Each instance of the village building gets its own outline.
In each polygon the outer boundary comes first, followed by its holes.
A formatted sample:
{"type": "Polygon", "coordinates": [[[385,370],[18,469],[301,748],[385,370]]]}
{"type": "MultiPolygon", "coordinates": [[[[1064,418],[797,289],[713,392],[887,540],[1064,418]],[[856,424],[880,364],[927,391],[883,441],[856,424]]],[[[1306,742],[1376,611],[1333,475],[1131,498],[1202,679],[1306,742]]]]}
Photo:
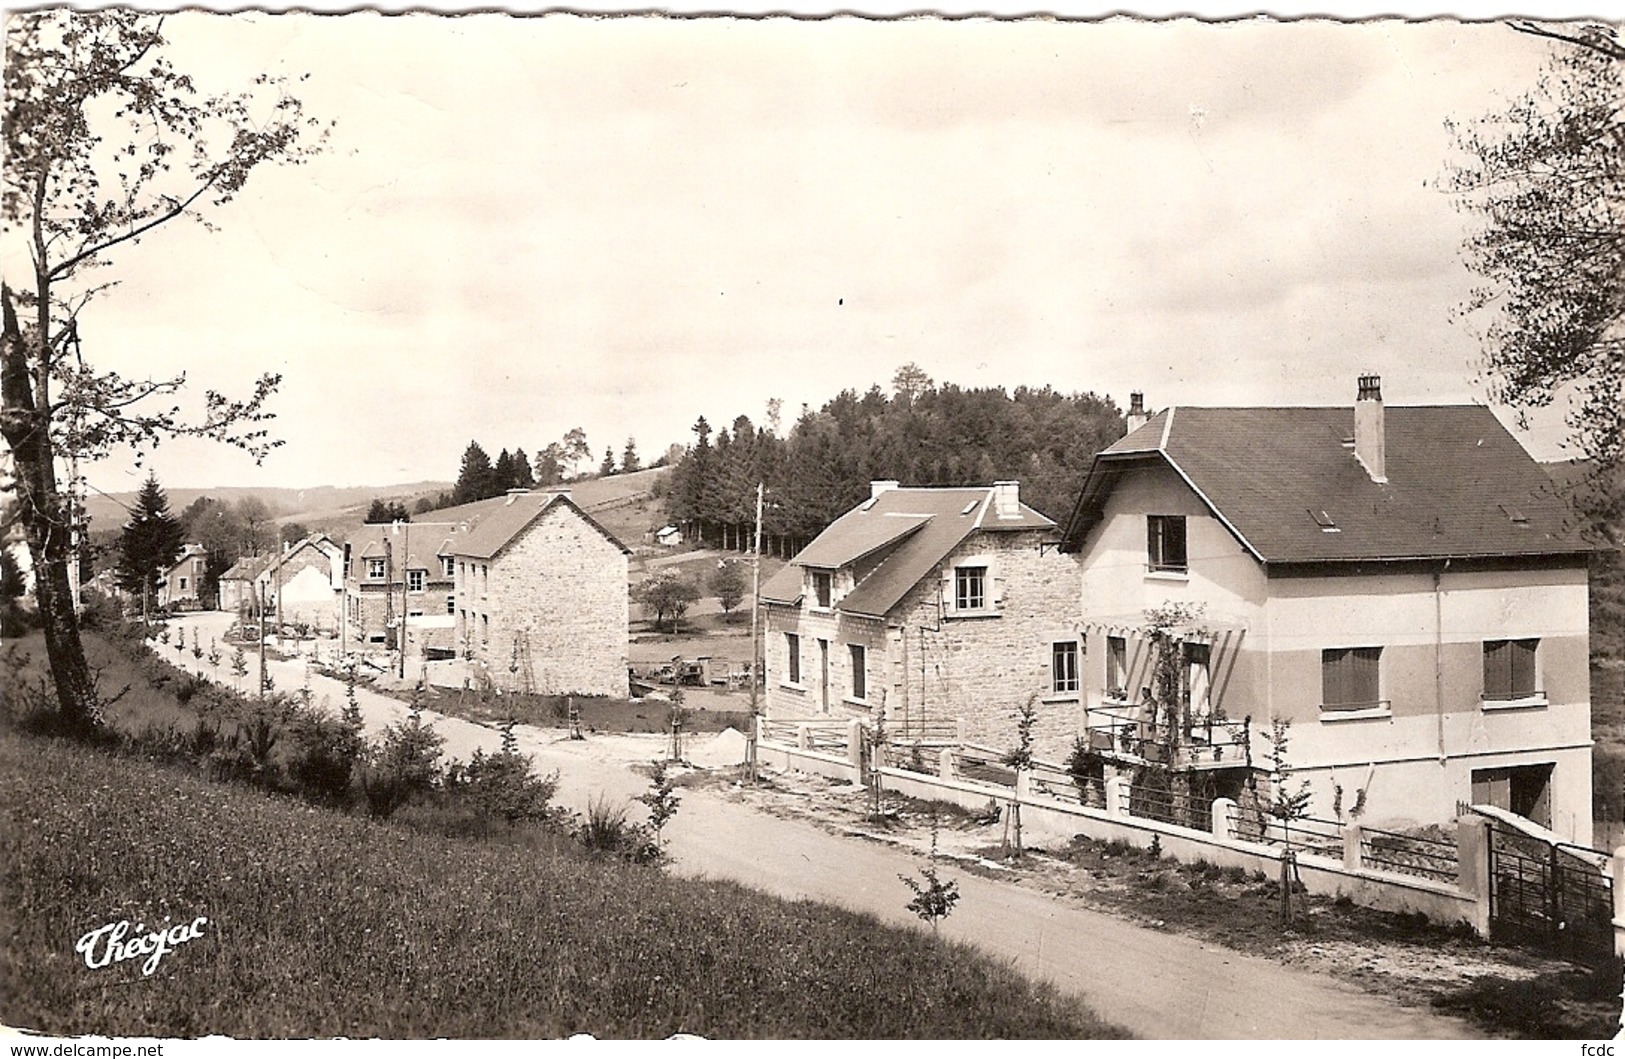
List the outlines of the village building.
{"type": "Polygon", "coordinates": [[[1076,606],[1079,577],[1077,557],[1059,553],[1056,523],[1020,501],[1018,482],[968,488],[904,488],[894,481],[872,482],[870,498],[831,524],[764,586],[766,711],[774,719],[849,717],[872,723],[880,716],[893,739],[947,738],[997,747],[1014,745],[1016,713],[1030,699],[1037,708],[1036,746],[1053,756],[1065,754],[1082,728],[1076,606]]]}
{"type": "Polygon", "coordinates": [[[269,611],[283,623],[337,632],[344,589],[343,561],[344,547],[325,534],[314,534],[299,541],[285,544],[282,552],[272,557],[256,577],[260,593],[269,606],[269,611]]]}
{"type": "Polygon", "coordinates": [[[621,696],[628,695],[628,557],[631,551],[572,501],[567,491],[538,493],[517,490],[489,503],[475,526],[446,543],[455,564],[456,645],[460,653],[496,687],[540,693],[621,696]]]}
{"type": "Polygon", "coordinates": [[[1367,376],[1352,407],[1168,408],[1148,417],[1135,394],[1129,434],[1097,456],[1065,531],[1065,547],[1081,564],[1080,689],[1088,710],[1089,745],[1105,766],[1138,783],[1161,768],[1184,773],[1185,790],[1204,799],[1265,781],[1271,722],[1287,721],[1292,784],[1308,781],[1313,816],[1359,814],[1368,826],[1443,823],[1467,804],[1493,804],[1528,818],[1583,846],[1592,839],[1592,759],[1588,677],[1587,547],[1567,531],[1568,511],[1543,470],[1485,407],[1383,407],[1378,378],[1367,376]],[[1162,656],[1176,669],[1177,703],[1160,707],[1154,663],[1162,656]],[[1148,613],[1160,615],[1172,655],[1154,648],[1148,613]]]}
{"type": "Polygon", "coordinates": [[[454,522],[364,524],[348,538],[342,563],[344,598],[340,619],[342,635],[346,643],[399,649],[402,628],[412,633],[409,640],[423,641],[451,628],[455,620],[454,541],[467,530],[466,523],[454,522]]]}
{"type": "Polygon", "coordinates": [[[256,614],[259,604],[259,580],[272,561],[272,556],[242,556],[221,574],[217,582],[217,606],[220,611],[237,614],[242,619],[256,614]]]}
{"type": "Polygon", "coordinates": [[[199,605],[200,591],[207,563],[207,551],[200,543],[186,543],[179,558],[161,574],[155,599],[158,607],[166,609],[183,610],[196,609],[199,605]]]}

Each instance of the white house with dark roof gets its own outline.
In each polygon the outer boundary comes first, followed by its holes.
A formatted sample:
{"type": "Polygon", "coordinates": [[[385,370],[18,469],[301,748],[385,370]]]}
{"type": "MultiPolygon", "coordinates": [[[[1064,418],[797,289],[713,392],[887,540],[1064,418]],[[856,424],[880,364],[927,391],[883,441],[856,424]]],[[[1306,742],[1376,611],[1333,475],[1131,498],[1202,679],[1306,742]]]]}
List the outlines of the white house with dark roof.
{"type": "Polygon", "coordinates": [[[1038,741],[1041,752],[1064,755],[1082,726],[1076,605],[1077,558],[1059,553],[1055,523],[1021,502],[1016,481],[971,488],[904,488],[894,481],[872,482],[871,498],[835,521],[764,586],[766,713],[774,719],[853,717],[871,720],[884,708],[887,730],[898,740],[941,735],[999,747],[1014,745],[1016,711],[1031,697],[1039,702],[1038,741]]]}
{"type": "Polygon", "coordinates": [[[541,693],[622,696],[628,695],[628,548],[573,502],[567,491],[532,493],[517,490],[484,504],[477,524],[450,543],[455,569],[455,641],[459,652],[500,687],[541,693]]]}
{"type": "Polygon", "coordinates": [[[1225,786],[1258,779],[1265,754],[1260,735],[1277,718],[1290,722],[1289,765],[1310,784],[1314,816],[1361,808],[1366,825],[1443,823],[1467,803],[1500,805],[1583,845],[1592,838],[1591,743],[1588,673],[1587,547],[1567,532],[1568,512],[1542,469],[1486,408],[1473,406],[1383,407],[1377,378],[1367,376],[1352,407],[1256,408],[1168,408],[1148,417],[1135,401],[1129,434],[1098,455],[1066,528],[1065,547],[1081,564],[1082,695],[1088,708],[1091,745],[1113,766],[1133,770],[1151,757],[1204,773],[1193,792],[1235,794],[1225,786]],[[1173,755],[1142,704],[1153,681],[1145,611],[1172,603],[1201,611],[1177,627],[1184,732],[1173,755]],[[1250,732],[1250,771],[1234,738],[1244,720],[1250,732]]]}
{"type": "Polygon", "coordinates": [[[207,565],[207,550],[199,543],[186,543],[177,561],[160,575],[155,601],[158,606],[179,609],[195,609],[199,604],[199,596],[207,565]]]}

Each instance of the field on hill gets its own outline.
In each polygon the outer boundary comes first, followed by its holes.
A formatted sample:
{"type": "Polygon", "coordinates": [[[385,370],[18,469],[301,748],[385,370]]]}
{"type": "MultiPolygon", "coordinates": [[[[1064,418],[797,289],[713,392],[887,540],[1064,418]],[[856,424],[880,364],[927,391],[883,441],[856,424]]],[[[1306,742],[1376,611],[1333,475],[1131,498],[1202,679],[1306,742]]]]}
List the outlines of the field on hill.
{"type": "Polygon", "coordinates": [[[553,1038],[585,1033],[601,1037],[826,1038],[1094,1037],[1118,1035],[1078,1003],[964,947],[816,903],[779,901],[736,886],[668,877],[657,870],[594,858],[532,831],[494,842],[449,839],[200,779],[193,773],[6,730],[0,732],[0,902],[9,929],[0,964],[7,985],[0,1015],[6,1025],[49,1033],[260,1038],[553,1038]],[[75,948],[75,940],[120,921],[143,933],[184,925],[196,934],[155,959],[146,953],[93,968],[75,948]]]}

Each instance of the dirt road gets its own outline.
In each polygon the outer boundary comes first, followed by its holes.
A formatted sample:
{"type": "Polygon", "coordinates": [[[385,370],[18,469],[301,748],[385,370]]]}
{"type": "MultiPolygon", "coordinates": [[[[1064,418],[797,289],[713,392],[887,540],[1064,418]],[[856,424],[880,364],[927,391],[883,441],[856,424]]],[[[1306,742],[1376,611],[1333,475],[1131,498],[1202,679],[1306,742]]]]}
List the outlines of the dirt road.
{"type": "MultiPolygon", "coordinates": [[[[1429,1039],[1479,1037],[1468,1023],[1420,1008],[1400,1007],[1332,978],[1133,924],[1016,885],[949,871],[957,879],[963,899],[942,928],[945,936],[974,943],[1031,976],[1042,978],[1080,996],[1104,1017],[1148,1038],[1429,1039]]],[[[733,880],[787,898],[825,901],[875,915],[888,922],[920,926],[904,907],[908,895],[897,875],[917,871],[920,859],[904,850],[822,830],[810,824],[764,815],[701,789],[686,789],[678,815],[666,831],[677,872],[696,877],[733,880]]],[[[520,729],[519,744],[543,772],[560,772],[559,801],[579,811],[597,794],[624,800],[644,791],[648,783],[630,767],[661,756],[663,736],[600,736],[572,742],[555,730],[520,729]]],[[[498,733],[468,722],[425,714],[446,739],[446,755],[466,759],[475,747],[497,748],[498,733]]],[[[403,703],[359,688],[358,699],[369,729],[375,731],[407,714],[403,703]]],[[[270,663],[277,688],[295,690],[306,680],[302,661],[270,663]]],[[[338,707],[345,695],[341,682],[311,674],[312,696],[338,707]]],[[[223,630],[225,615],[196,615],[171,625],[199,624],[204,641],[223,630]]]]}

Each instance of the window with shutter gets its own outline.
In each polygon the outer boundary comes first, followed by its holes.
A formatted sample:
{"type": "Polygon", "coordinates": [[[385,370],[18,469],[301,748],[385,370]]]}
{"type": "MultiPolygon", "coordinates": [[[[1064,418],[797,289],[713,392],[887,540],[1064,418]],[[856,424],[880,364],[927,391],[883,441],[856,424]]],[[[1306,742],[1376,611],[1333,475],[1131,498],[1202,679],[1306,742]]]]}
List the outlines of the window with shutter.
{"type": "Polygon", "coordinates": [[[1538,694],[1536,668],[1538,639],[1484,641],[1483,647],[1483,699],[1490,701],[1501,701],[1531,697],[1538,694]]]}
{"type": "Polygon", "coordinates": [[[1328,710],[1353,710],[1373,708],[1381,704],[1379,669],[1381,648],[1373,647],[1337,648],[1323,650],[1323,685],[1322,708],[1328,710]]]}
{"type": "Polygon", "coordinates": [[[1126,640],[1120,636],[1109,636],[1107,640],[1106,661],[1106,697],[1125,701],[1128,697],[1127,684],[1127,663],[1126,640]]]}

